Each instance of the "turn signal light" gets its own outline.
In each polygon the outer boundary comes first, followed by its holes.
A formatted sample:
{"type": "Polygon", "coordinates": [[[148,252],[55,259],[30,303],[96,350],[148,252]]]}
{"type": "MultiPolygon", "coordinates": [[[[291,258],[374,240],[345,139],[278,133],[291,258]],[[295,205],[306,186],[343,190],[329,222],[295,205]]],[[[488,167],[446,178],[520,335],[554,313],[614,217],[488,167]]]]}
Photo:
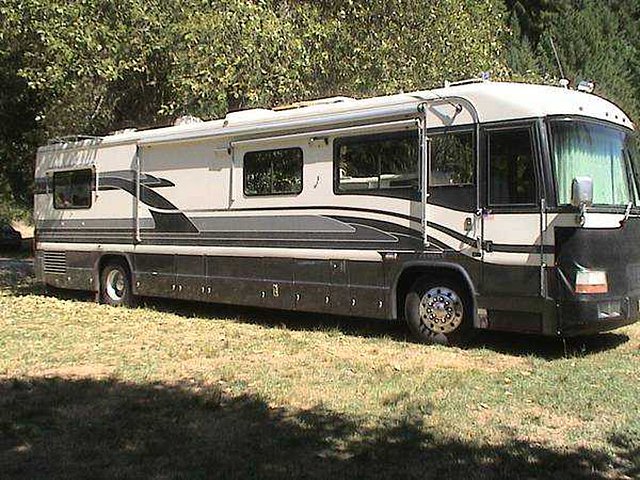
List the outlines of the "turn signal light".
{"type": "Polygon", "coordinates": [[[575,289],[576,293],[587,294],[607,293],[608,289],[607,276],[605,271],[598,271],[582,270],[577,272],[576,277],[576,284],[575,289]]]}

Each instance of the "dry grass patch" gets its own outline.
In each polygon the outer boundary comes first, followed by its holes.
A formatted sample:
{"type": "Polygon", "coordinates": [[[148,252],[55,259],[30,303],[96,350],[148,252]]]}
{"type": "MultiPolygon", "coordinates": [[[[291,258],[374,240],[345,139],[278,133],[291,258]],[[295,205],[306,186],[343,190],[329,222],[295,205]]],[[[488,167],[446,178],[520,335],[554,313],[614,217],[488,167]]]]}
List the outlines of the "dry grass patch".
{"type": "Polygon", "coordinates": [[[98,380],[110,377],[114,372],[113,368],[102,365],[76,365],[72,366],[69,366],[44,370],[37,375],[32,376],[47,378],[62,378],[71,380],[82,379],[96,379],[98,380]]]}

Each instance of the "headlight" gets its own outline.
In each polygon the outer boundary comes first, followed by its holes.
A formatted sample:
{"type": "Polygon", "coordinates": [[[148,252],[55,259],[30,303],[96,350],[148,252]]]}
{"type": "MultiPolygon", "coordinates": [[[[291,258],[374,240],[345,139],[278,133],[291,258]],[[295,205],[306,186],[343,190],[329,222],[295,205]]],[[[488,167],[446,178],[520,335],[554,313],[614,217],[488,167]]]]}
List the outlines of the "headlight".
{"type": "Polygon", "coordinates": [[[576,273],[575,292],[582,294],[587,294],[608,293],[608,285],[606,271],[585,270],[580,270],[576,273]]]}

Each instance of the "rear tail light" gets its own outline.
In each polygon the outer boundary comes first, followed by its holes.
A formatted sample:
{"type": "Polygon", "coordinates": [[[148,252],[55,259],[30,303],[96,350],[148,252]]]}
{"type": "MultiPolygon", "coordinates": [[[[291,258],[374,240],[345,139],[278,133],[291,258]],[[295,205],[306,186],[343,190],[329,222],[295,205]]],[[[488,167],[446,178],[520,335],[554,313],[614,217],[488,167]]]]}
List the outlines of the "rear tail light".
{"type": "Polygon", "coordinates": [[[576,282],[575,289],[576,293],[585,294],[608,293],[608,285],[606,271],[579,270],[576,275],[576,282]]]}

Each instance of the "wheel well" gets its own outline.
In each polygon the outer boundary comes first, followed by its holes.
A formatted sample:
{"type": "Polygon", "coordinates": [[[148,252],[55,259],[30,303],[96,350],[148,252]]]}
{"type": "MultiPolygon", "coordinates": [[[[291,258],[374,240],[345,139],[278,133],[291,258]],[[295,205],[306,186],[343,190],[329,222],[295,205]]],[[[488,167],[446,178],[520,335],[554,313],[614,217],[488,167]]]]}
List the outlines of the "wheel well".
{"type": "Polygon", "coordinates": [[[395,303],[396,317],[400,320],[404,319],[404,300],[414,282],[420,277],[428,275],[437,278],[444,278],[457,283],[465,290],[472,302],[473,312],[475,312],[475,300],[474,289],[466,272],[458,267],[450,266],[435,266],[417,265],[408,267],[401,273],[396,283],[396,290],[395,303]]]}
{"type": "Polygon", "coordinates": [[[97,273],[99,280],[103,269],[107,264],[112,263],[117,263],[123,266],[126,270],[129,275],[130,280],[132,270],[127,257],[123,255],[108,254],[102,256],[99,261],[98,266],[97,273]]]}

